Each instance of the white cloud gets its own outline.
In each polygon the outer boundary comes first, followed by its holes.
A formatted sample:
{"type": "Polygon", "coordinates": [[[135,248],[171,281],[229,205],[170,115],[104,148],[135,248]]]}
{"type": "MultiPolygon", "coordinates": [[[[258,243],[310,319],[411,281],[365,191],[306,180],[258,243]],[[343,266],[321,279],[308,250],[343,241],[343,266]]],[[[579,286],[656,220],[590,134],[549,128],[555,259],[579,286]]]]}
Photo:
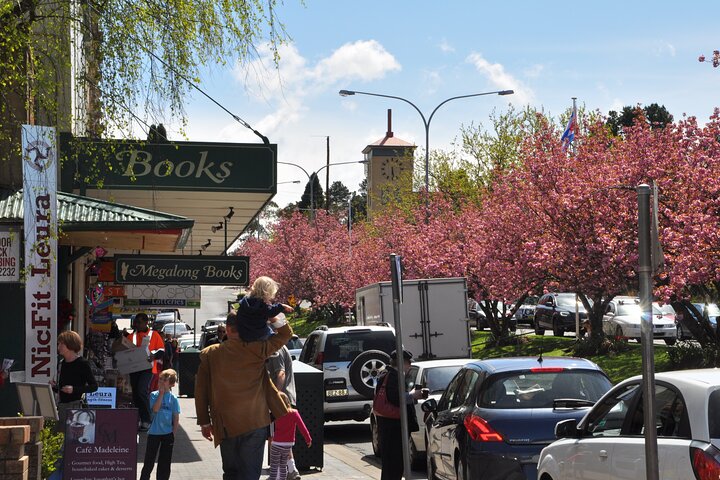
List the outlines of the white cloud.
{"type": "Polygon", "coordinates": [[[655,56],[658,57],[668,55],[675,58],[676,52],[676,47],[670,43],[661,40],[655,48],[655,56]]]}
{"type": "Polygon", "coordinates": [[[423,72],[423,80],[425,85],[425,89],[426,93],[430,95],[436,93],[439,88],[443,85],[443,78],[438,70],[431,70],[423,72]]]}
{"type": "Polygon", "coordinates": [[[525,69],[524,73],[526,77],[535,78],[539,77],[544,69],[544,65],[539,64],[535,64],[525,69]]]}
{"type": "Polygon", "coordinates": [[[479,73],[485,77],[499,90],[511,89],[515,91],[514,95],[507,97],[512,103],[523,105],[532,103],[534,95],[533,91],[527,86],[507,72],[502,64],[496,63],[491,63],[482,56],[482,54],[476,52],[469,55],[466,60],[474,66],[479,73]]]}
{"type": "MultiPolygon", "coordinates": [[[[383,78],[387,73],[401,70],[401,65],[381,44],[374,40],[363,40],[341,45],[328,56],[319,60],[313,65],[304,58],[294,44],[280,46],[279,53],[280,59],[278,68],[274,67],[272,52],[267,45],[258,48],[259,58],[247,64],[235,66],[233,77],[243,83],[246,93],[251,100],[262,100],[275,110],[258,120],[252,126],[268,135],[276,135],[282,128],[300,123],[309,110],[306,104],[310,98],[355,81],[365,82],[383,78]]],[[[228,135],[237,135],[242,130],[230,125],[228,135]]],[[[352,110],[355,103],[346,101],[342,106],[352,110]]]]}
{"type": "Polygon", "coordinates": [[[383,78],[388,72],[401,70],[401,67],[393,55],[388,52],[381,44],[374,40],[346,43],[336,50],[328,57],[319,61],[316,67],[312,70],[311,75],[314,81],[321,82],[325,84],[335,83],[341,80],[355,80],[368,81],[383,78]]]}
{"type": "Polygon", "coordinates": [[[443,38],[438,46],[441,51],[445,53],[450,53],[455,52],[455,48],[444,38],[443,38]]]}

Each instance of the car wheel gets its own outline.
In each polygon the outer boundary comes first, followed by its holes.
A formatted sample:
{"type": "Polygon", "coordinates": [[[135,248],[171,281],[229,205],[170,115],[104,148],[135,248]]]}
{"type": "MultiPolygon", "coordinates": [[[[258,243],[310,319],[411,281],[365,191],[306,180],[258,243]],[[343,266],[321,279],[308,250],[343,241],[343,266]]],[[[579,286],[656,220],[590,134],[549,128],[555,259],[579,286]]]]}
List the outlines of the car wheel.
{"type": "Polygon", "coordinates": [[[666,345],[671,346],[675,345],[675,344],[677,340],[676,338],[665,338],[664,341],[666,345]]]}
{"type": "Polygon", "coordinates": [[[418,451],[411,434],[408,439],[409,451],[409,456],[411,465],[411,469],[417,471],[422,469],[422,466],[425,462],[424,455],[418,451]]]}
{"type": "Polygon", "coordinates": [[[621,326],[617,326],[615,332],[615,339],[618,340],[626,340],[626,338],[623,333],[623,331],[621,326]]]}
{"type": "Polygon", "coordinates": [[[553,318],[553,335],[557,337],[563,337],[565,332],[559,318],[553,318]]]}
{"type": "Polygon", "coordinates": [[[369,350],[359,354],[351,364],[349,368],[349,379],[351,384],[360,395],[369,399],[374,397],[375,389],[379,377],[385,370],[386,366],[390,363],[390,359],[389,355],[379,350],[369,350]]]}
{"type": "Polygon", "coordinates": [[[375,457],[381,458],[381,448],[379,434],[376,419],[374,415],[371,415],[370,419],[371,435],[371,440],[373,453],[375,457]]]}
{"type": "Polygon", "coordinates": [[[536,335],[541,335],[541,336],[545,334],[545,329],[540,327],[539,322],[537,319],[535,319],[534,324],[534,330],[536,335]]]}

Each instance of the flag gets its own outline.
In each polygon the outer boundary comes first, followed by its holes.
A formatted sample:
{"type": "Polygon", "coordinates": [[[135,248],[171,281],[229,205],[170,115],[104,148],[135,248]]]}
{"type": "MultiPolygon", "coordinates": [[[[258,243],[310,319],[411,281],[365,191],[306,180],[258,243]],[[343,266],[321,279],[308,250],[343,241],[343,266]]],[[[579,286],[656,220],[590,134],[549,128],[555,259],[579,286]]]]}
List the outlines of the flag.
{"type": "Polygon", "coordinates": [[[561,138],[561,142],[563,150],[567,150],[568,146],[574,141],[575,135],[577,131],[577,111],[576,106],[574,101],[573,103],[573,109],[566,128],[561,138]]]}

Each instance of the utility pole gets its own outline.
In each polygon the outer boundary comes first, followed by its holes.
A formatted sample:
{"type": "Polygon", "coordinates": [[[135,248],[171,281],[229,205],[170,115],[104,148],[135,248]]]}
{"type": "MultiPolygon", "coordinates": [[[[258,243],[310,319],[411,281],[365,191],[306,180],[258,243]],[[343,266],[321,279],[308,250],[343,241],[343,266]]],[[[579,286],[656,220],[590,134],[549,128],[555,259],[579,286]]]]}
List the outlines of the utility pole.
{"type": "Polygon", "coordinates": [[[325,196],[326,194],[326,212],[329,212],[330,205],[329,184],[329,177],[330,155],[330,137],[326,136],[326,183],[325,196]]]}

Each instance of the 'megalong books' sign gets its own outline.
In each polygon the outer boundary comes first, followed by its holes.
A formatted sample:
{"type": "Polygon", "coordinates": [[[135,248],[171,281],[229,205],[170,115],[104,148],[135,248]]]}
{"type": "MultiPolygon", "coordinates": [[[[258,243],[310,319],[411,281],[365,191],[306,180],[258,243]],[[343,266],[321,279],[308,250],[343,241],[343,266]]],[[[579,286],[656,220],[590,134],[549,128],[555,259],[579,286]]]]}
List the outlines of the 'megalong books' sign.
{"type": "Polygon", "coordinates": [[[156,256],[134,255],[116,255],[114,259],[115,263],[115,283],[120,284],[208,285],[244,286],[249,284],[249,257],[243,256],[180,256],[164,255],[156,256]]]}

